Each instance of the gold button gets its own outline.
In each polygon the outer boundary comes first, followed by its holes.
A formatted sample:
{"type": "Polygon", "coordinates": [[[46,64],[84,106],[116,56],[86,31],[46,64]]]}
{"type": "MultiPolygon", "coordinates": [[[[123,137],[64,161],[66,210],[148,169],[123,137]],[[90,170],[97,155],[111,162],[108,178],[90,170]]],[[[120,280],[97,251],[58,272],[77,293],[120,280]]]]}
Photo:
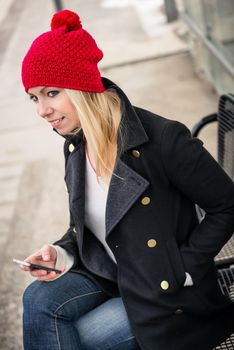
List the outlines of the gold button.
{"type": "Polygon", "coordinates": [[[157,241],[154,239],[149,239],[147,242],[147,244],[149,248],[153,248],[157,245],[157,241]]]}
{"type": "Polygon", "coordinates": [[[73,231],[76,233],[77,233],[76,229],[77,228],[73,227],[73,231]]]}
{"type": "Polygon", "coordinates": [[[169,284],[168,281],[164,280],[165,281],[162,281],[160,285],[163,290],[167,290],[169,288],[169,284]]]}
{"type": "Polygon", "coordinates": [[[71,143],[69,146],[69,151],[72,152],[73,152],[74,148],[75,148],[73,144],[71,143]]]}
{"type": "Polygon", "coordinates": [[[180,315],[183,314],[183,310],[179,308],[179,310],[178,308],[175,312],[176,315],[180,315]]]}
{"type": "Polygon", "coordinates": [[[148,205],[150,202],[152,200],[148,197],[143,197],[141,201],[142,205],[148,205]]]}
{"type": "Polygon", "coordinates": [[[140,156],[140,152],[137,150],[132,150],[132,154],[135,158],[139,158],[140,156]]]}

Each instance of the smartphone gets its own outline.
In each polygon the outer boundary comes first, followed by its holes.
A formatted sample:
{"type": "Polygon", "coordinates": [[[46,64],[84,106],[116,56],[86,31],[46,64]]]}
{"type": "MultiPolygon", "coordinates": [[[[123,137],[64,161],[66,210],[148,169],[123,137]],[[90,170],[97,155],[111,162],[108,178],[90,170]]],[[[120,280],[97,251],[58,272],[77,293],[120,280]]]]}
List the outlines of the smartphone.
{"type": "Polygon", "coordinates": [[[57,273],[61,273],[63,271],[56,269],[40,265],[31,263],[25,261],[19,260],[14,258],[13,261],[15,263],[29,267],[33,269],[38,269],[45,270],[50,272],[52,271],[57,273]]]}

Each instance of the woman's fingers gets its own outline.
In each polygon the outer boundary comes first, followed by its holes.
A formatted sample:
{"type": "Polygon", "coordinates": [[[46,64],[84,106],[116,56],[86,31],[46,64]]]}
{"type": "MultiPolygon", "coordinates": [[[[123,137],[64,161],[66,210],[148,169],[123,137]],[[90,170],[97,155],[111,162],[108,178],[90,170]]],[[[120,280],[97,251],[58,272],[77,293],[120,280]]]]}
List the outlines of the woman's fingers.
{"type": "Polygon", "coordinates": [[[34,263],[39,260],[47,261],[50,260],[51,253],[51,249],[52,247],[48,245],[44,245],[41,249],[27,257],[25,260],[25,261],[29,262],[34,263]]]}
{"type": "Polygon", "coordinates": [[[25,261],[31,263],[45,265],[50,267],[54,267],[56,262],[57,257],[57,253],[55,248],[54,247],[49,245],[44,245],[40,250],[26,258],[25,261]],[[45,264],[48,262],[50,264],[45,264]]]}
{"type": "Polygon", "coordinates": [[[57,273],[55,272],[48,272],[50,273],[46,273],[46,275],[42,275],[36,278],[39,280],[42,281],[46,281],[48,282],[53,280],[57,275],[57,273]]]}
{"type": "Polygon", "coordinates": [[[42,277],[47,275],[47,271],[43,270],[33,269],[29,271],[31,272],[30,273],[32,276],[37,278],[42,277]]]}
{"type": "Polygon", "coordinates": [[[51,245],[44,245],[40,250],[41,255],[41,259],[46,262],[46,261],[55,262],[56,262],[57,257],[57,253],[55,248],[51,245]]]}
{"type": "Polygon", "coordinates": [[[22,270],[26,271],[30,271],[30,267],[25,266],[23,265],[19,265],[22,270]]]}
{"type": "Polygon", "coordinates": [[[41,250],[42,260],[44,261],[48,261],[52,260],[53,262],[54,258],[52,248],[51,246],[47,245],[45,245],[41,250]]]}
{"type": "MultiPolygon", "coordinates": [[[[31,275],[37,278],[38,280],[43,281],[51,281],[57,277],[60,273],[57,273],[53,271],[50,272],[42,270],[32,270],[31,275]]],[[[61,269],[61,274],[63,271],[64,273],[65,268],[63,266],[61,269]]]]}
{"type": "MultiPolygon", "coordinates": [[[[46,266],[51,268],[55,268],[57,256],[57,252],[55,248],[51,245],[44,245],[41,249],[36,252],[25,259],[25,261],[33,264],[46,266]]],[[[30,267],[20,265],[21,269],[25,271],[28,271],[31,275],[39,280],[44,281],[50,281],[54,279],[57,275],[57,273],[53,271],[48,271],[41,269],[37,269],[30,267]]]]}

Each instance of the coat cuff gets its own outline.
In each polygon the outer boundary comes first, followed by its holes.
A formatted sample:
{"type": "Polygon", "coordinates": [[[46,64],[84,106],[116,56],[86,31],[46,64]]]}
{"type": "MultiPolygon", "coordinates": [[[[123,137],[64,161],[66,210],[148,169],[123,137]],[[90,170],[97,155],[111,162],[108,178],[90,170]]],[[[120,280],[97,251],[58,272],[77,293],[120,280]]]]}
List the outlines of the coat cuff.
{"type": "Polygon", "coordinates": [[[57,253],[57,258],[55,268],[58,269],[64,268],[64,271],[56,276],[53,280],[57,279],[59,278],[70,270],[74,263],[74,257],[68,253],[65,249],[57,245],[50,245],[54,247],[57,253]]]}

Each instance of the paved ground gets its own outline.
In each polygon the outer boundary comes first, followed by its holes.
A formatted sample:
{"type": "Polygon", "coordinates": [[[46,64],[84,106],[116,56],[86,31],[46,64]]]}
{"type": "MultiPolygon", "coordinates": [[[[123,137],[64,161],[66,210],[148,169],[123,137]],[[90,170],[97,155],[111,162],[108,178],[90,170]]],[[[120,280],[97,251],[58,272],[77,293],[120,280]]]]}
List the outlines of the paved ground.
{"type": "MultiPolygon", "coordinates": [[[[67,198],[63,182],[64,169],[62,153],[63,140],[49,129],[36,115],[33,106],[25,95],[20,82],[20,63],[27,47],[35,36],[48,29],[51,15],[54,11],[53,2],[48,0],[32,1],[0,0],[1,13],[0,18],[0,77],[1,81],[0,100],[1,115],[0,132],[0,259],[1,266],[0,283],[0,350],[22,350],[21,327],[22,314],[21,301],[22,292],[31,279],[12,264],[12,257],[24,258],[45,243],[51,242],[65,231],[68,217],[67,206],[67,198]]],[[[102,73],[117,83],[126,91],[133,103],[173,119],[177,119],[191,127],[198,118],[215,110],[217,105],[217,96],[209,84],[195,75],[192,62],[187,45],[176,34],[181,27],[180,23],[169,25],[165,24],[165,19],[156,1],[146,0],[131,1],[123,0],[79,0],[68,0],[63,2],[67,8],[79,11],[84,25],[95,37],[99,45],[105,53],[105,57],[101,65],[102,73]]],[[[208,147],[215,155],[215,128],[212,127],[202,135],[208,147]]]]}

